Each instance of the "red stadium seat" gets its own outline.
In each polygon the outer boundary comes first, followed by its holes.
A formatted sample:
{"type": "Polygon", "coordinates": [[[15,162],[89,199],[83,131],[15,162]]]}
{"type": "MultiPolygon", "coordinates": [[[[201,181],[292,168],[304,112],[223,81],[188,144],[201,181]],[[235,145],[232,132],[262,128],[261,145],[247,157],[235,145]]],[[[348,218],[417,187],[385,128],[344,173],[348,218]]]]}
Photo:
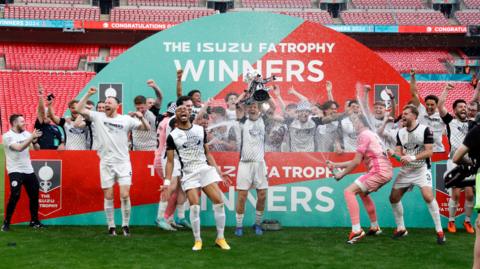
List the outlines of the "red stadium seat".
{"type": "Polygon", "coordinates": [[[322,24],[332,24],[334,23],[332,18],[328,12],[324,11],[307,12],[295,11],[281,11],[280,14],[283,14],[295,17],[299,17],[305,20],[316,22],[322,24]]]}
{"type": "Polygon", "coordinates": [[[199,1],[197,0],[128,0],[128,5],[143,6],[164,6],[183,7],[190,7],[199,6],[199,1]]]}
{"type": "Polygon", "coordinates": [[[475,9],[479,9],[480,7],[480,0],[465,0],[463,1],[466,7],[468,8],[475,9]]]}
{"type": "Polygon", "coordinates": [[[7,69],[18,70],[77,70],[80,58],[90,55],[98,55],[99,50],[99,46],[91,45],[56,45],[52,44],[46,45],[42,45],[23,43],[19,44],[15,43],[11,43],[7,44],[0,44],[1,50],[5,57],[7,69]]]}
{"type": "Polygon", "coordinates": [[[34,6],[26,5],[24,6],[10,5],[5,7],[5,18],[27,19],[31,19],[70,20],[100,20],[100,9],[97,7],[70,7],[66,8],[62,7],[52,7],[34,6]]]}
{"type": "Polygon", "coordinates": [[[453,60],[453,56],[446,50],[438,49],[375,49],[375,52],[399,72],[402,73],[408,73],[413,67],[417,73],[448,73],[444,62],[453,60]]]}
{"type": "Polygon", "coordinates": [[[431,10],[421,11],[404,11],[392,10],[387,12],[385,11],[366,11],[362,10],[348,11],[341,12],[341,17],[345,24],[366,24],[389,25],[448,25],[450,24],[447,18],[440,12],[431,10]]]}
{"type": "Polygon", "coordinates": [[[469,82],[463,82],[441,81],[437,81],[435,82],[418,82],[417,86],[420,96],[424,98],[426,96],[430,94],[435,94],[433,95],[439,96],[447,83],[453,84],[455,88],[449,92],[449,95],[445,104],[448,111],[452,112],[452,106],[454,101],[458,99],[462,99],[468,102],[472,99],[474,92],[473,88],[469,82]]]}
{"type": "Polygon", "coordinates": [[[38,103],[37,95],[39,83],[43,86],[47,94],[52,93],[56,96],[54,107],[56,113],[60,115],[64,113],[67,107],[68,101],[76,97],[80,91],[91,79],[96,74],[93,72],[82,72],[42,71],[6,71],[0,71],[0,104],[3,126],[9,126],[8,121],[8,115],[15,113],[20,113],[24,115],[27,121],[27,129],[32,130],[34,122],[36,118],[36,107],[38,103]]]}
{"type": "Polygon", "coordinates": [[[113,8],[111,12],[111,21],[120,22],[160,22],[179,23],[201,17],[215,14],[215,11],[211,9],[174,9],[176,10],[168,9],[126,8],[113,8]]]}
{"type": "Polygon", "coordinates": [[[457,11],[455,14],[455,16],[462,26],[463,25],[480,25],[480,10],[466,10],[462,11],[457,11]]]}
{"type": "Polygon", "coordinates": [[[242,0],[242,6],[248,8],[311,8],[312,4],[310,0],[242,0]]]}

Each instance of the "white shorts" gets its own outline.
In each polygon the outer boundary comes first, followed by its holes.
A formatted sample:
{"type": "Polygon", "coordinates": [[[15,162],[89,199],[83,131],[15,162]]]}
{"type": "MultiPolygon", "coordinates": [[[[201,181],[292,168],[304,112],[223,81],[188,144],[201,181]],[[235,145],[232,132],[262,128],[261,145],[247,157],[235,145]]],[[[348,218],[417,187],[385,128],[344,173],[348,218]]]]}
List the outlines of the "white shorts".
{"type": "MultiPolygon", "coordinates": [[[[176,158],[174,158],[174,165],[172,175],[172,177],[178,177],[182,176],[181,168],[181,164],[179,160],[176,158]]],[[[162,163],[163,175],[165,178],[166,174],[166,168],[167,158],[162,158],[162,163]]]]}
{"type": "Polygon", "coordinates": [[[265,161],[255,162],[242,162],[241,160],[238,166],[238,170],[236,188],[238,190],[248,190],[252,188],[259,189],[267,189],[268,187],[267,169],[265,161]]]}
{"type": "Polygon", "coordinates": [[[199,188],[203,188],[213,183],[223,181],[214,166],[205,165],[191,173],[184,173],[181,182],[182,189],[185,191],[192,189],[199,188]]]}
{"type": "Polygon", "coordinates": [[[395,180],[393,187],[394,189],[398,189],[409,188],[410,191],[415,185],[420,188],[427,187],[432,187],[432,177],[431,172],[426,166],[418,168],[408,168],[402,167],[400,171],[395,180]]]}
{"type": "Polygon", "coordinates": [[[112,188],[116,180],[120,186],[128,186],[132,185],[132,167],[130,162],[115,164],[108,164],[100,162],[100,167],[101,189],[112,188]]]}

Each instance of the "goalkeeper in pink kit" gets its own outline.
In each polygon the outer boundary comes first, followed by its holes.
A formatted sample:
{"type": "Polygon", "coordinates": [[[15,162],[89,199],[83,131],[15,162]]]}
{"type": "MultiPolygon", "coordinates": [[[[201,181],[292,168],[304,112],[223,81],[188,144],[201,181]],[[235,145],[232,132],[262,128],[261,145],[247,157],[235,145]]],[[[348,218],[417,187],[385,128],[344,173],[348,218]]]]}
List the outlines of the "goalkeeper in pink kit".
{"type": "Polygon", "coordinates": [[[368,172],[357,179],[344,190],[344,194],[351,220],[352,226],[352,230],[348,238],[347,243],[354,244],[367,235],[379,235],[381,230],[378,224],[375,205],[369,194],[376,191],[391,180],[393,175],[392,166],[380,143],[378,136],[368,128],[369,125],[367,119],[362,115],[352,117],[354,127],[358,135],[357,140],[357,147],[354,159],[350,161],[337,163],[326,161],[330,169],[341,168],[345,169],[340,172],[334,172],[335,179],[339,180],[356,168],[363,160],[368,172]],[[356,199],[356,195],[359,195],[363,202],[368,214],[371,224],[369,231],[365,233],[360,225],[359,205],[356,199]]]}

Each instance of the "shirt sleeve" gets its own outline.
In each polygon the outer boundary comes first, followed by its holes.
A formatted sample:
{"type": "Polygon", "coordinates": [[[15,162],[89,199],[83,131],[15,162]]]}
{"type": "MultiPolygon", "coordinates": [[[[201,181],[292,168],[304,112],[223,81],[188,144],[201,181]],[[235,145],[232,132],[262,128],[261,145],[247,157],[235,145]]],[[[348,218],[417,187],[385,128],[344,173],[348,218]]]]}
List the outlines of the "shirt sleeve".
{"type": "Polygon", "coordinates": [[[171,135],[168,135],[166,142],[167,148],[167,150],[175,150],[176,148],[173,138],[171,135]]]}
{"type": "Polygon", "coordinates": [[[313,117],[311,118],[312,120],[316,125],[316,126],[324,124],[323,123],[322,118],[318,117],[313,117]]]}
{"type": "Polygon", "coordinates": [[[367,134],[365,133],[363,133],[359,135],[357,139],[357,149],[356,151],[361,154],[364,155],[366,152],[370,143],[370,140],[367,134]]]}
{"type": "Polygon", "coordinates": [[[417,106],[419,113],[420,114],[426,114],[426,109],[425,107],[421,102],[418,107],[417,106]]]}
{"type": "Polygon", "coordinates": [[[5,144],[9,149],[14,143],[15,145],[15,142],[12,136],[11,137],[8,133],[3,136],[4,145],[5,144]]]}
{"type": "Polygon", "coordinates": [[[93,122],[96,120],[94,119],[97,119],[100,112],[93,111],[89,110],[87,110],[86,113],[89,119],[93,122]]]}
{"type": "Polygon", "coordinates": [[[154,104],[149,110],[151,112],[157,117],[160,115],[160,109],[156,108],[154,104]]]}
{"type": "Polygon", "coordinates": [[[443,117],[441,117],[442,121],[446,124],[448,125],[453,119],[453,116],[449,113],[448,113],[443,117]]]}
{"type": "Polygon", "coordinates": [[[139,120],[135,118],[131,117],[130,118],[130,130],[135,129],[141,128],[139,127],[142,126],[142,122],[139,120]]]}
{"type": "Polygon", "coordinates": [[[60,121],[58,125],[62,127],[64,127],[65,123],[66,123],[66,119],[62,117],[61,119],[60,117],[60,121]]]}
{"type": "Polygon", "coordinates": [[[396,146],[397,146],[401,147],[402,145],[399,135],[399,133],[398,131],[396,135],[396,139],[397,143],[396,141],[396,146]]]}
{"type": "Polygon", "coordinates": [[[424,138],[424,144],[433,144],[434,142],[433,132],[427,127],[426,129],[425,127],[424,138]]]}
{"type": "Polygon", "coordinates": [[[468,132],[463,142],[464,145],[471,150],[477,150],[479,146],[480,142],[478,138],[479,138],[480,132],[480,126],[477,126],[468,132]]]}
{"type": "Polygon", "coordinates": [[[34,127],[35,129],[39,129],[43,126],[40,125],[42,125],[37,118],[35,121],[34,127]]]}

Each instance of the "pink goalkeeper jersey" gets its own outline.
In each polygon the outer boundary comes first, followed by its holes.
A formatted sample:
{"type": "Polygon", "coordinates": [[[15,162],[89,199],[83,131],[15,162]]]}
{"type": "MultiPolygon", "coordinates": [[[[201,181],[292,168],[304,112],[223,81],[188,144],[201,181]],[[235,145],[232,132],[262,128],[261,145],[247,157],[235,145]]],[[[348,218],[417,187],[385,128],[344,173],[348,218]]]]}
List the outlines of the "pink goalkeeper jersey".
{"type": "Polygon", "coordinates": [[[391,171],[392,167],[390,162],[383,150],[378,138],[375,133],[370,130],[366,129],[359,134],[357,138],[357,152],[363,155],[365,164],[370,174],[371,173],[381,173],[391,171]]]}
{"type": "Polygon", "coordinates": [[[155,152],[156,157],[157,156],[160,156],[162,159],[165,154],[166,146],[166,139],[167,137],[166,132],[166,128],[168,124],[170,119],[169,117],[165,117],[159,124],[157,128],[157,135],[158,143],[158,147],[155,152]]]}

